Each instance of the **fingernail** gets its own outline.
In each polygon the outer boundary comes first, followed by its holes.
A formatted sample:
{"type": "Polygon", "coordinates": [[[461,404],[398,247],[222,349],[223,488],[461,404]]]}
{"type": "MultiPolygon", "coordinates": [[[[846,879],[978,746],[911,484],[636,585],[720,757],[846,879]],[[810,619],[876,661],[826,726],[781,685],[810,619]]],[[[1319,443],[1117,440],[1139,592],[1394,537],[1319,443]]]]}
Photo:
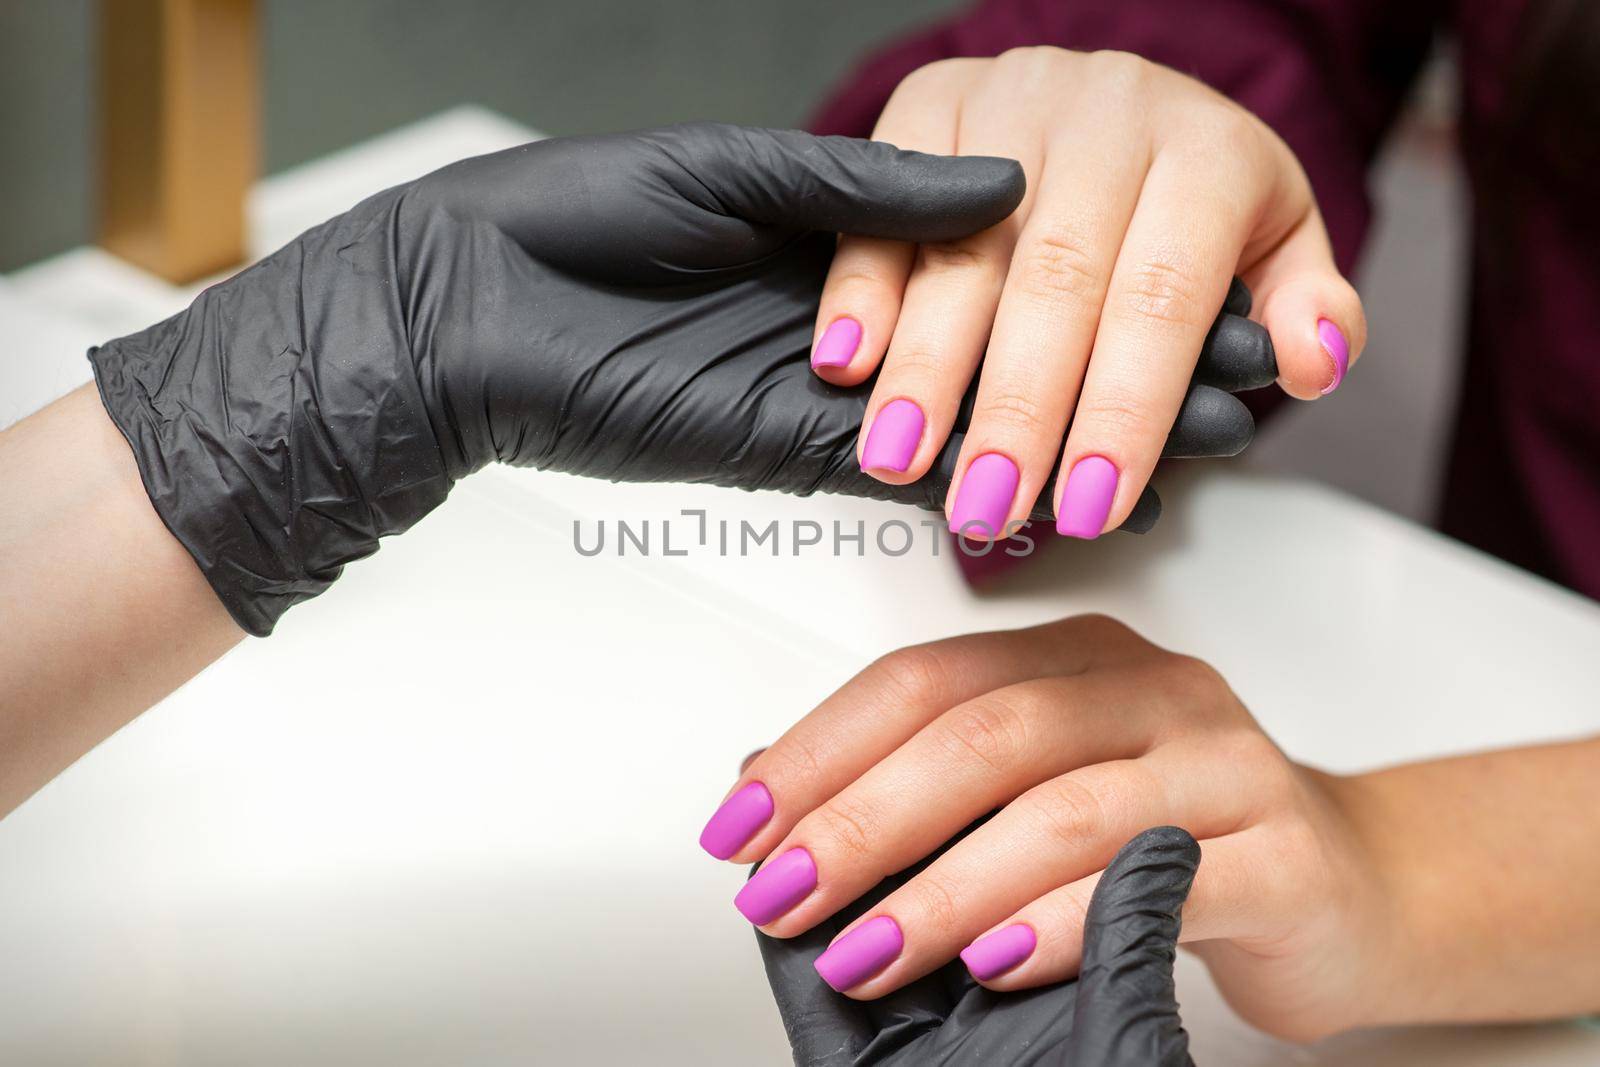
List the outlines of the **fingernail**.
{"type": "Polygon", "coordinates": [[[994,536],[1003,530],[1012,505],[1019,480],[1019,470],[1012,460],[1000,453],[987,453],[975,458],[967,470],[951,512],[949,525],[952,532],[966,536],[974,534],[994,536]]]}
{"type": "Polygon", "coordinates": [[[977,940],[960,953],[960,957],[976,980],[985,981],[1001,974],[1020,964],[1033,953],[1037,944],[1035,931],[1027,925],[1018,923],[1004,928],[977,940]]]}
{"type": "Polygon", "coordinates": [[[1326,319],[1319,319],[1317,326],[1319,341],[1333,364],[1333,376],[1331,382],[1321,391],[1321,395],[1327,395],[1339,387],[1348,370],[1349,358],[1349,347],[1344,335],[1337,325],[1326,319]]]}
{"type": "Polygon", "coordinates": [[[774,803],[769,791],[761,782],[751,782],[732,794],[717,810],[708,821],[699,838],[700,846],[718,860],[726,860],[738,852],[773,815],[774,803]]]}
{"type": "Polygon", "coordinates": [[[862,924],[836,941],[816,959],[814,966],[823,979],[834,989],[841,992],[853,987],[880,971],[896,958],[903,949],[904,939],[898,924],[890,916],[878,916],[862,924]]]}
{"type": "Polygon", "coordinates": [[[923,411],[915,402],[905,399],[896,399],[881,408],[874,419],[862,451],[861,464],[863,471],[878,469],[903,472],[908,468],[920,443],[925,421],[923,411]]]}
{"type": "Polygon", "coordinates": [[[845,316],[833,321],[822,334],[812,354],[811,363],[812,367],[842,367],[849,364],[857,351],[862,335],[862,326],[855,320],[845,316]]]}
{"type": "Polygon", "coordinates": [[[735,898],[735,907],[754,925],[765,925],[790,910],[812,892],[817,883],[817,871],[810,853],[803,848],[794,848],[768,862],[748,881],[735,898]]]}
{"type": "Polygon", "coordinates": [[[1103,531],[1115,494],[1119,477],[1116,467],[1106,457],[1088,456],[1080,459],[1070,470],[1062,495],[1056,528],[1060,535],[1094,540],[1103,531]]]}

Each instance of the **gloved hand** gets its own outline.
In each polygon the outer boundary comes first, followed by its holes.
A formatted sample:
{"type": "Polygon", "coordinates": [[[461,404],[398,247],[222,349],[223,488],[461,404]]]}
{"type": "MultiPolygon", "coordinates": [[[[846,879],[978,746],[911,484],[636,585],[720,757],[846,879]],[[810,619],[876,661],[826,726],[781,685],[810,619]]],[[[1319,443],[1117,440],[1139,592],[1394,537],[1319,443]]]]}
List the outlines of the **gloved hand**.
{"type": "MultiPolygon", "coordinates": [[[[701,123],[627,135],[553,139],[462,162],[372,197],[201,296],[177,317],[90,352],[104,405],[131,445],[153,504],[244,630],[264,636],[286,608],[327,588],[347,562],[375,552],[380,536],[403,531],[442,500],[455,480],[495,460],[614,480],[699,482],[798,493],[841,492],[940,507],[962,438],[954,434],[935,473],[913,485],[892,488],[859,472],[854,445],[870,386],[839,390],[815,379],[807,367],[812,325],[836,231],[932,242],[990,227],[1011,212],[1024,194],[1020,168],[1009,160],[902,153],[885,144],[701,123]]],[[[1238,289],[1207,343],[1197,381],[1168,445],[1171,455],[1232,455],[1247,444],[1254,427],[1242,404],[1221,390],[1263,386],[1276,374],[1265,332],[1245,319],[1238,289]]],[[[1126,526],[1148,528],[1160,506],[1153,498],[1126,526]]]]}
{"type": "Polygon", "coordinates": [[[854,1001],[831,990],[813,968],[814,961],[848,923],[919,871],[926,863],[889,879],[846,910],[796,938],[781,941],[756,932],[770,984],[799,1067],[940,1067],[944,1065],[1100,1067],[1192,1067],[1187,1037],[1179,1019],[1172,972],[1180,926],[1180,913],[1200,861],[1200,848],[1186,831],[1162,826],[1138,834],[1119,851],[1094,890],[1087,915],[1080,978],[1016,993],[994,993],[978,985],[958,960],[878,1000],[854,1001]]]}

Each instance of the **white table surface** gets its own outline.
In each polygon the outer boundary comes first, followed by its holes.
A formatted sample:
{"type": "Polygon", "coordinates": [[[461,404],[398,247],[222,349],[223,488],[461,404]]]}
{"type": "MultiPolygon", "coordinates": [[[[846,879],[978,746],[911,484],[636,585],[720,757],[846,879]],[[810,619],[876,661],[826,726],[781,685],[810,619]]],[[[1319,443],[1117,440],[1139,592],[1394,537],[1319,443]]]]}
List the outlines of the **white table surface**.
{"type": "MultiPolygon", "coordinates": [[[[1210,658],[1292,756],[1338,770],[1600,730],[1600,607],[1333,493],[1229,463],[1162,476],[1169,512],[1154,535],[1060,545],[993,593],[974,597],[923,529],[908,556],[732,558],[695,545],[685,557],[582,557],[572,548],[573,522],[672,520],[675,547],[695,531],[680,509],[704,508],[713,522],[919,520],[890,505],[667,486],[618,486],[501,468],[472,477],[416,529],[348,571],[329,594],[290,613],[272,640],[248,642],[85,758],[0,824],[0,1064],[762,1064],[788,1061],[748,928],[729,904],[744,875],[699,853],[694,838],[746,752],[766,742],[871,657],[909,641],[1096,610],[1119,616],[1160,642],[1210,658]]],[[[189,297],[89,249],[13,274],[0,289],[0,393],[19,414],[86,378],[82,343],[139,327],[184,305],[189,297]]],[[[1583,1024],[1372,1031],[1301,1048],[1265,1038],[1234,1018],[1195,960],[1180,961],[1180,994],[1199,1065],[1571,1065],[1600,1063],[1600,1032],[1583,1024]]],[[[532,134],[483,111],[464,108],[262,183],[252,213],[263,252],[375,189],[532,134]]]]}

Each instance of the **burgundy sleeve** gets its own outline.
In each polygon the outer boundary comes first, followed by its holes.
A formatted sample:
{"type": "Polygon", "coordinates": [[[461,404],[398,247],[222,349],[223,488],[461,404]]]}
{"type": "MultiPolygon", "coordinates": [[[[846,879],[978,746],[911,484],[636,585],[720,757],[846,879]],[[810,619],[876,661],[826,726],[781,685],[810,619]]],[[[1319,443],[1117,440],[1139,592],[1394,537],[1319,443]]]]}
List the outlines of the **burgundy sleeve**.
{"type": "Polygon", "coordinates": [[[1440,13],[1437,0],[1398,3],[1391,0],[985,0],[964,13],[874,53],[854,71],[818,111],[810,126],[817,132],[867,136],[897,83],[914,69],[938,59],[962,56],[992,56],[1016,46],[1046,44],[1081,50],[1114,49],[1132,52],[1196,77],[1252,110],[1284,138],[1306,169],[1327,224],[1341,270],[1350,273],[1371,220],[1365,174],[1428,49],[1440,13]]]}

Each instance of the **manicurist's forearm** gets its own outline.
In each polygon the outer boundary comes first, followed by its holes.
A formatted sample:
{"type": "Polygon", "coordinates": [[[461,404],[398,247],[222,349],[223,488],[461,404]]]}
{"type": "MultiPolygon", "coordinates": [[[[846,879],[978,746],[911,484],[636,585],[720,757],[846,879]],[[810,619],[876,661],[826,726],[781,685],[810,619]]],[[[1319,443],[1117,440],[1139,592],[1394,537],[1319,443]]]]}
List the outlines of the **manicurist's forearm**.
{"type": "Polygon", "coordinates": [[[230,648],[243,637],[186,552],[163,525],[147,497],[128,446],[105,413],[92,385],[84,387],[0,434],[0,712],[0,817],[8,812],[73,761],[230,648]]]}
{"type": "Polygon", "coordinates": [[[1600,739],[1577,742],[1508,750],[1399,767],[1344,780],[1349,808],[1387,874],[1402,917],[1392,1021],[1506,1020],[1555,1017],[1600,1012],[1600,739]]]}

